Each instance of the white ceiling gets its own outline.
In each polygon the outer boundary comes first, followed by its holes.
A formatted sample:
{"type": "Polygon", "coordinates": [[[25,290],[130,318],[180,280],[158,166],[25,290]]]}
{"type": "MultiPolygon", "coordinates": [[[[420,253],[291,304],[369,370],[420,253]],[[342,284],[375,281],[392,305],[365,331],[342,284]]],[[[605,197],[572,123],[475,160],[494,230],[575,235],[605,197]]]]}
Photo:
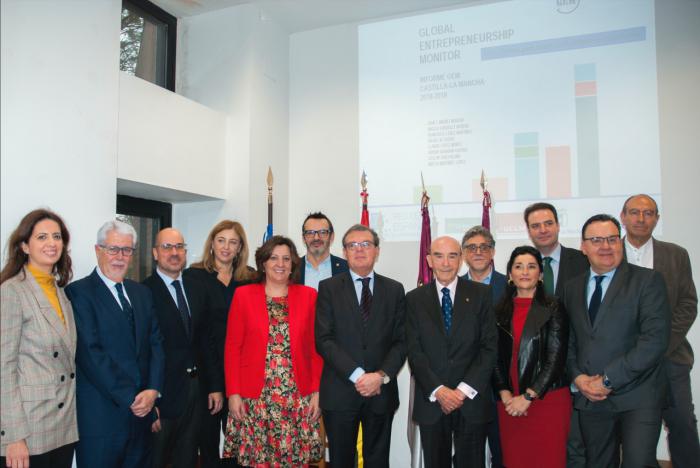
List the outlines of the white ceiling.
{"type": "Polygon", "coordinates": [[[150,0],[176,17],[187,17],[244,4],[253,4],[258,6],[263,14],[268,15],[291,33],[340,24],[364,21],[384,17],[443,8],[458,5],[478,3],[480,0],[150,0]]]}

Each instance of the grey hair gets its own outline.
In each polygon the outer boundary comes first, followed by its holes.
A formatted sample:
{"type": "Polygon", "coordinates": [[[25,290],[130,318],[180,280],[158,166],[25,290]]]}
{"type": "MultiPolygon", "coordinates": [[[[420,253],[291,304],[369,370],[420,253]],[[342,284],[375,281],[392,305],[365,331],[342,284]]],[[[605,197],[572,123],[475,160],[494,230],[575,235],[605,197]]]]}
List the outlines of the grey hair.
{"type": "Polygon", "coordinates": [[[495,240],[492,235],[490,231],[481,225],[477,225],[467,230],[462,239],[461,247],[464,248],[468,240],[479,235],[484,237],[491,245],[493,247],[495,247],[495,240]]]}
{"type": "Polygon", "coordinates": [[[355,224],[348,229],[343,236],[342,241],[343,247],[345,247],[345,241],[348,235],[352,232],[369,232],[372,234],[373,240],[375,247],[379,247],[379,237],[377,233],[372,229],[368,227],[361,224],[355,224]]]}
{"type": "Polygon", "coordinates": [[[97,245],[103,245],[109,232],[116,232],[122,235],[128,235],[132,237],[132,246],[136,246],[138,237],[136,231],[132,225],[118,220],[110,220],[103,224],[97,232],[97,245]]]}

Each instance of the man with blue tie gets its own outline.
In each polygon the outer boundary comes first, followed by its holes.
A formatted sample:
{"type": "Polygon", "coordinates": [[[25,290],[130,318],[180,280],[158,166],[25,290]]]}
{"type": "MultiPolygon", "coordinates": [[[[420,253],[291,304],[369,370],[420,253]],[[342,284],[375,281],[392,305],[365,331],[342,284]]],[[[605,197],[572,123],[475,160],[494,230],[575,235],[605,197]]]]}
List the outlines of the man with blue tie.
{"type": "Polygon", "coordinates": [[[409,364],[416,382],[412,419],[420,425],[420,434],[426,468],[485,466],[486,424],[493,418],[491,378],[496,359],[497,337],[490,287],[458,277],[461,260],[461,249],[457,240],[449,237],[439,237],[433,241],[427,259],[435,278],[432,282],[412,290],[406,295],[407,313],[406,332],[409,364]]]}
{"type": "Polygon", "coordinates": [[[624,259],[619,221],[609,215],[601,214],[590,218],[583,224],[581,248],[591,264],[590,270],[572,279],[564,287],[562,302],[569,313],[571,326],[567,366],[569,374],[579,391],[575,396],[574,406],[579,410],[579,422],[586,453],[586,466],[590,468],[618,467],[620,443],[624,466],[657,466],[656,449],[661,421],[661,407],[665,403],[666,387],[663,358],[668,346],[670,331],[670,310],[664,280],[659,272],[629,264],[624,259]]]}
{"type": "Polygon", "coordinates": [[[125,278],[137,239],[136,231],[128,224],[116,220],[105,223],[98,232],[95,248],[98,266],[90,275],[69,285],[66,290],[73,306],[78,337],[76,356],[77,372],[76,393],[79,439],[76,450],[78,468],[139,468],[149,466],[151,461],[151,411],[163,384],[164,358],[161,335],[153,308],[151,293],[146,287],[125,278]]]}

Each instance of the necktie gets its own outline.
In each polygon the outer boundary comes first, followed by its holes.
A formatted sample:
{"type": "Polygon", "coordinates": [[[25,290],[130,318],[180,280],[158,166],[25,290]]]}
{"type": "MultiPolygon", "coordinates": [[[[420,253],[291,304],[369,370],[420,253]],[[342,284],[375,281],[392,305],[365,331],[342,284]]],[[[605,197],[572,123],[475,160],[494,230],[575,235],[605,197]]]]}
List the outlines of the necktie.
{"type": "Polygon", "coordinates": [[[552,257],[546,256],[548,257],[544,257],[544,269],[543,276],[544,288],[547,295],[554,295],[554,285],[553,270],[551,266],[552,257]]]}
{"type": "Polygon", "coordinates": [[[190,313],[183,292],[182,287],[179,280],[175,280],[171,283],[176,290],[177,307],[180,313],[180,317],[181,317],[186,334],[189,338],[191,333],[190,318],[190,313]]]}
{"type": "Polygon", "coordinates": [[[452,318],[453,306],[452,301],[450,297],[450,292],[449,288],[445,287],[441,290],[443,295],[442,298],[442,310],[445,328],[447,333],[449,334],[451,326],[452,318]]]}
{"type": "Polygon", "coordinates": [[[365,326],[368,320],[372,302],[372,294],[369,285],[371,278],[367,277],[368,278],[360,278],[357,280],[362,282],[361,298],[360,305],[360,310],[362,319],[365,326]]]}
{"type": "Polygon", "coordinates": [[[596,283],[594,291],[590,301],[588,309],[591,325],[593,325],[598,311],[601,304],[602,296],[602,280],[604,279],[604,275],[594,276],[596,283]]]}
{"type": "Polygon", "coordinates": [[[129,302],[126,298],[123,291],[123,286],[120,282],[115,285],[121,307],[127,318],[131,327],[132,332],[135,336],[135,321],[133,308],[129,302]]]}

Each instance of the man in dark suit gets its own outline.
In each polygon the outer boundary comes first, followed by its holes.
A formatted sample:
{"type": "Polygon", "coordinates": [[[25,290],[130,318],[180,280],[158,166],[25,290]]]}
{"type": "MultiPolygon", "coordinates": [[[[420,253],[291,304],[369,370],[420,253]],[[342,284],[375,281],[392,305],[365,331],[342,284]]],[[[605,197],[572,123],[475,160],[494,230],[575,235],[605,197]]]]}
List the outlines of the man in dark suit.
{"type": "Polygon", "coordinates": [[[630,197],[623,206],[620,217],[626,231],[625,242],[625,256],[629,263],[659,271],[665,279],[671,311],[671,333],[669,346],[666,352],[666,369],[671,397],[669,406],[663,410],[662,415],[668,429],[668,441],[671,458],[674,468],[696,467],[700,456],[700,449],[698,439],[697,420],[694,413],[690,379],[690,373],[694,360],[692,348],[686,336],[697,315],[697,294],[693,281],[689,255],[685,249],[675,244],[656,240],[652,235],[660,216],[656,202],[648,195],[641,194],[630,197]]]}
{"type": "Polygon", "coordinates": [[[461,255],[459,242],[449,237],[439,237],[433,241],[427,258],[436,280],[413,290],[407,294],[407,342],[409,363],[416,382],[412,419],[420,425],[420,434],[426,468],[461,467],[484,466],[484,461],[487,422],[492,418],[492,395],[491,378],[496,359],[497,339],[491,292],[487,286],[458,277],[461,255]]]}
{"type": "MultiPolygon", "coordinates": [[[[556,209],[552,204],[539,202],[528,206],[524,212],[524,218],[530,239],[543,257],[543,280],[546,294],[560,297],[567,281],[589,270],[588,259],[579,250],[565,247],[559,243],[559,236],[560,228],[558,214],[556,209]]],[[[582,468],[585,464],[585,452],[578,422],[578,411],[574,408],[571,417],[570,430],[567,445],[567,468],[582,468]]]]}
{"type": "Polygon", "coordinates": [[[78,336],[76,356],[77,372],[77,410],[80,439],[76,451],[78,468],[107,467],[145,467],[151,464],[151,411],[159,392],[163,390],[164,357],[161,336],[149,289],[125,278],[137,238],[135,230],[128,224],[118,221],[111,221],[104,224],[98,232],[95,248],[98,266],[90,275],[69,285],[66,290],[73,306],[78,336]]]}
{"type": "Polygon", "coordinates": [[[166,360],[164,390],[155,404],[160,418],[153,423],[154,437],[153,468],[163,468],[170,463],[175,468],[189,468],[197,465],[197,447],[201,423],[198,405],[207,400],[211,414],[217,414],[223,407],[223,382],[215,369],[215,355],[214,342],[211,338],[209,307],[205,286],[189,276],[183,280],[182,272],[186,264],[186,245],[180,232],[172,228],[165,228],[158,233],[152,254],[157,264],[156,271],[142,283],[151,290],[161,331],[163,335],[166,360]]]}
{"type": "Polygon", "coordinates": [[[536,203],[527,207],[524,212],[524,218],[530,239],[541,254],[544,262],[543,278],[546,294],[560,296],[567,281],[587,270],[589,266],[587,259],[579,250],[565,247],[559,243],[559,236],[560,228],[558,214],[555,207],[548,203],[536,203]]]}
{"type": "Polygon", "coordinates": [[[379,239],[375,231],[361,225],[354,225],[343,236],[344,253],[348,261],[349,271],[320,282],[317,302],[315,330],[316,348],[324,361],[320,387],[320,404],[328,437],[331,463],[334,468],[354,467],[354,463],[358,428],[361,422],[363,433],[363,457],[366,468],[388,467],[392,420],[399,403],[396,377],[405,360],[405,298],[403,286],[397,282],[374,272],[374,265],[379,253],[379,239]]]}
{"type": "Polygon", "coordinates": [[[302,257],[302,264],[300,270],[300,278],[299,283],[318,289],[319,282],[343,272],[348,271],[348,265],[346,260],[330,254],[330,248],[334,240],[334,229],[331,221],[326,215],[320,212],[308,214],[302,225],[302,231],[303,241],[307,249],[307,254],[302,257]]]}
{"type": "MultiPolygon", "coordinates": [[[[500,300],[506,285],[506,276],[496,271],[493,264],[493,259],[495,255],[495,240],[489,230],[479,224],[466,231],[462,239],[462,257],[469,270],[462,278],[491,286],[493,306],[500,300]]],[[[497,394],[493,394],[492,413],[493,417],[487,428],[488,445],[491,455],[491,467],[496,468],[502,467],[502,456],[500,444],[500,434],[496,408],[497,394]]]]}
{"type": "Polygon", "coordinates": [[[579,422],[586,452],[586,466],[592,468],[619,466],[619,445],[621,441],[623,466],[657,466],[656,453],[666,386],[663,364],[663,356],[668,347],[670,330],[670,311],[664,280],[660,273],[627,263],[624,259],[619,221],[608,215],[595,215],[587,220],[582,229],[582,250],[591,263],[590,271],[571,280],[565,285],[562,301],[570,317],[571,329],[567,366],[569,374],[580,393],[576,395],[574,404],[579,410],[579,422]]]}

